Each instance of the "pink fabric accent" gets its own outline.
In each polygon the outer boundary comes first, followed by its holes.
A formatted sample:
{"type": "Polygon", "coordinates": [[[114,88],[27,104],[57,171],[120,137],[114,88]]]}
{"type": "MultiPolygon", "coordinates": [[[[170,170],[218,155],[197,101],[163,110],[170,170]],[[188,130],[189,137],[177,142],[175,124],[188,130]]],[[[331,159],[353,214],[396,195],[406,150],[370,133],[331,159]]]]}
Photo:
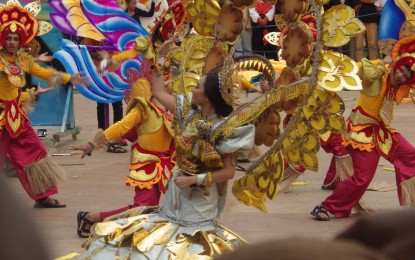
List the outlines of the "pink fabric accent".
{"type": "MultiPolygon", "coordinates": [[[[380,157],[379,153],[375,150],[370,152],[355,149],[349,150],[354,166],[354,175],[342,182],[326,200],[322,202],[324,208],[337,217],[341,218],[350,215],[352,209],[362,197],[374,176],[380,157]]],[[[398,189],[398,195],[400,204],[402,205],[402,200],[400,183],[415,176],[415,148],[400,134],[396,132],[395,137],[397,141],[397,149],[392,153],[390,158],[385,158],[395,166],[396,181],[398,189]]]]}
{"type": "Polygon", "coordinates": [[[155,206],[159,205],[159,202],[161,193],[157,185],[156,185],[149,189],[141,189],[137,187],[135,189],[134,204],[126,206],[125,207],[110,211],[105,212],[101,212],[99,213],[100,221],[102,221],[106,218],[123,212],[132,208],[138,207],[141,206],[155,206]]]}
{"type": "Polygon", "coordinates": [[[393,164],[395,168],[396,181],[397,187],[398,196],[401,206],[403,202],[402,199],[402,195],[401,182],[405,181],[415,176],[415,147],[410,143],[400,134],[396,132],[395,137],[398,143],[397,148],[387,160],[393,164]]]}
{"type": "Polygon", "coordinates": [[[43,144],[38,137],[28,120],[21,116],[22,120],[23,130],[18,136],[12,139],[6,129],[0,130],[0,142],[1,146],[0,151],[0,169],[4,168],[4,163],[7,156],[9,157],[15,168],[16,173],[24,189],[31,198],[35,200],[48,197],[59,192],[56,187],[55,187],[41,194],[35,194],[30,186],[25,172],[23,167],[36,162],[41,159],[47,156],[47,152],[43,144]]]}
{"type": "Polygon", "coordinates": [[[336,156],[338,157],[343,156],[348,154],[348,150],[347,149],[342,143],[343,142],[342,138],[340,134],[333,134],[334,137],[326,144],[324,145],[321,141],[321,146],[327,153],[331,153],[336,156]]]}

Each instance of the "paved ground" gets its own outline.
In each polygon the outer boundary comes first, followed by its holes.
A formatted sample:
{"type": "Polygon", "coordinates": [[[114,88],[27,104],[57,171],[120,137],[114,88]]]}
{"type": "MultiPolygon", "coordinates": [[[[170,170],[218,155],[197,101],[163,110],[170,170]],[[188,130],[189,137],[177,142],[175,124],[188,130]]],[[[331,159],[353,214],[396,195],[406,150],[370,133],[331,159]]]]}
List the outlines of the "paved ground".
{"type": "MultiPolygon", "coordinates": [[[[99,151],[81,161],[78,155],[54,157],[54,160],[66,170],[69,179],[59,187],[60,193],[55,197],[68,204],[66,209],[32,209],[33,203],[24,192],[16,178],[7,178],[7,183],[14,188],[15,194],[39,226],[54,257],[65,255],[71,252],[82,252],[81,244],[85,241],[76,236],[76,215],[78,211],[95,211],[110,210],[127,205],[132,201],[133,189],[126,187],[123,182],[126,175],[129,161],[129,154],[114,154],[99,151]]],[[[282,238],[291,236],[302,237],[314,237],[328,239],[354,222],[358,216],[342,219],[335,219],[329,222],[317,222],[308,213],[331,192],[319,189],[330,161],[330,156],[321,151],[319,155],[320,163],[318,173],[307,172],[298,180],[305,182],[305,186],[292,186],[288,193],[279,195],[274,201],[267,202],[269,213],[265,214],[239,203],[231,196],[229,206],[222,223],[249,241],[253,243],[273,238],[282,238]]],[[[78,140],[74,141],[69,137],[63,138],[57,147],[52,147],[49,139],[44,141],[50,154],[55,153],[66,153],[68,146],[84,143],[91,139],[96,129],[96,116],[95,104],[76,93],[75,97],[75,113],[76,125],[82,128],[78,140]]],[[[400,130],[411,143],[415,144],[415,136],[413,129],[415,122],[414,114],[415,110],[414,103],[405,103],[396,107],[393,126],[400,130]]],[[[367,191],[364,197],[365,203],[377,211],[384,211],[396,209],[398,204],[396,191],[384,192],[367,191]]],[[[384,170],[383,167],[391,167],[390,163],[382,159],[375,177],[374,182],[386,182],[393,185],[395,181],[393,171],[384,170]]],[[[357,97],[357,92],[348,91],[341,93],[348,108],[345,114],[348,115],[355,102],[353,98],[357,97]]],[[[49,129],[49,135],[57,130],[49,129]]]]}

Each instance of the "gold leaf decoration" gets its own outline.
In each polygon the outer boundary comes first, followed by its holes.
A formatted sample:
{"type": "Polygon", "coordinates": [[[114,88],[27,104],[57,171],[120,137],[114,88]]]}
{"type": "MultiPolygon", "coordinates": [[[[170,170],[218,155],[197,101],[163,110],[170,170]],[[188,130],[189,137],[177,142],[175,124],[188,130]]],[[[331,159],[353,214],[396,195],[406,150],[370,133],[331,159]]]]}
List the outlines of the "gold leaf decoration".
{"type": "Polygon", "coordinates": [[[53,26],[49,23],[45,21],[40,21],[38,22],[39,24],[37,36],[41,36],[49,32],[53,29],[53,26]]]}
{"type": "Polygon", "coordinates": [[[267,209],[264,203],[266,195],[269,199],[274,199],[278,190],[278,183],[282,181],[284,170],[284,160],[281,151],[278,150],[267,157],[258,166],[241,178],[235,181],[233,185],[232,191],[235,197],[240,201],[249,206],[253,206],[262,211],[267,213],[267,209]]]}
{"type": "Polygon", "coordinates": [[[215,0],[195,0],[194,2],[187,4],[187,11],[193,25],[193,27],[199,35],[204,36],[212,36],[217,22],[217,18],[219,15],[221,9],[219,3],[215,0]]]}
{"type": "Polygon", "coordinates": [[[291,165],[296,166],[300,165],[305,168],[313,171],[317,171],[318,167],[318,159],[316,153],[320,147],[319,137],[317,133],[309,129],[305,123],[301,120],[299,120],[289,133],[288,137],[283,141],[283,147],[284,153],[287,159],[291,165]]]}
{"type": "Polygon", "coordinates": [[[339,47],[344,45],[349,42],[351,37],[356,35],[364,31],[365,27],[359,19],[355,18],[355,14],[354,9],[348,6],[344,5],[337,5],[332,7],[323,14],[322,25],[322,33],[321,38],[325,46],[330,47],[339,47]]]}
{"type": "Polygon", "coordinates": [[[318,69],[318,85],[323,88],[330,91],[339,91],[343,89],[343,88],[351,90],[361,90],[362,86],[361,81],[357,74],[359,70],[357,63],[349,57],[345,55],[338,53],[330,51],[322,51],[320,57],[320,63],[318,69]]]}
{"type": "Polygon", "coordinates": [[[316,88],[308,98],[307,103],[302,107],[303,117],[309,126],[320,134],[322,134],[328,131],[333,132],[342,132],[345,128],[345,124],[344,119],[342,115],[345,109],[345,106],[343,101],[336,93],[331,91],[321,90],[316,88]]]}
{"type": "Polygon", "coordinates": [[[191,260],[209,260],[218,256],[222,254],[226,251],[230,251],[235,249],[231,242],[217,232],[215,231],[205,231],[199,230],[191,234],[182,233],[176,236],[176,241],[170,241],[166,247],[170,252],[169,259],[174,260],[182,260],[186,259],[191,260]],[[189,252],[189,248],[193,247],[192,252],[189,252]]]}

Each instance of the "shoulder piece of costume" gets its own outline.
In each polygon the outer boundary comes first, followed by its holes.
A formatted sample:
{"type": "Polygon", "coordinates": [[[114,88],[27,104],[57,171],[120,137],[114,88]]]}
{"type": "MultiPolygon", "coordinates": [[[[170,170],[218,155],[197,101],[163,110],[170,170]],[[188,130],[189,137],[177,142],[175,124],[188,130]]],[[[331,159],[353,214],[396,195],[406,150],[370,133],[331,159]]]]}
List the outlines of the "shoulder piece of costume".
{"type": "Polygon", "coordinates": [[[362,86],[363,88],[362,93],[367,96],[375,96],[379,95],[382,87],[382,82],[383,78],[382,76],[386,70],[382,62],[377,62],[369,60],[365,58],[361,60],[361,66],[359,71],[359,75],[362,81],[362,86]]]}
{"type": "Polygon", "coordinates": [[[243,153],[245,156],[249,153],[253,147],[254,143],[255,131],[255,126],[252,124],[247,124],[247,125],[236,127],[233,130],[230,136],[226,138],[222,137],[219,137],[215,145],[216,150],[221,154],[225,154],[237,152],[243,153]]]}

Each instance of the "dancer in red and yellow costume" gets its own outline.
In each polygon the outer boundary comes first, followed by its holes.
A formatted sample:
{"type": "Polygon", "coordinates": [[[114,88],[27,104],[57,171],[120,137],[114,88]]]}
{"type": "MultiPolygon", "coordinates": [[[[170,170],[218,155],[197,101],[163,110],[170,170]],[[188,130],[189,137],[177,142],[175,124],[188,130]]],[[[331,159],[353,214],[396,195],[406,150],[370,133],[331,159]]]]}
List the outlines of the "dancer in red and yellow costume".
{"type": "Polygon", "coordinates": [[[356,107],[352,111],[347,123],[347,132],[343,135],[344,143],[348,148],[353,163],[354,175],[341,182],[332,194],[310,213],[319,220],[329,220],[329,213],[339,218],[346,217],[351,214],[351,209],[355,206],[363,195],[375,174],[378,163],[381,156],[391,162],[395,167],[399,201],[401,206],[415,206],[415,148],[396,130],[389,127],[393,117],[393,108],[394,102],[398,103],[409,93],[409,88],[415,84],[415,37],[407,37],[397,42],[392,51],[393,66],[388,72],[383,65],[364,59],[362,61],[361,76],[363,88],[359,96],[356,107]]]}
{"type": "Polygon", "coordinates": [[[59,181],[63,180],[64,174],[63,170],[48,158],[46,150],[32,127],[28,117],[23,108],[24,101],[30,98],[28,93],[22,93],[22,89],[26,84],[24,72],[43,79],[53,81],[60,80],[64,85],[70,81],[78,85],[85,85],[85,80],[79,74],[71,75],[54,71],[50,69],[45,69],[36,64],[33,57],[20,49],[34,38],[38,29],[38,22],[34,16],[24,9],[16,6],[7,6],[0,9],[0,43],[3,48],[0,53],[0,170],[4,169],[4,162],[8,154],[15,168],[18,177],[23,187],[29,196],[36,201],[34,208],[57,208],[67,206],[48,196],[58,193],[56,186],[59,181]]]}
{"type": "Polygon", "coordinates": [[[129,174],[125,181],[126,185],[135,188],[135,195],[133,200],[133,204],[114,210],[106,212],[79,212],[77,217],[78,225],[78,236],[85,238],[89,235],[91,225],[96,222],[101,221],[108,217],[139,206],[158,206],[161,193],[165,193],[167,184],[171,177],[171,170],[174,164],[171,156],[174,150],[171,127],[172,116],[156,105],[156,100],[152,99],[151,87],[149,81],[144,78],[139,78],[135,83],[131,91],[131,99],[127,105],[126,116],[120,121],[114,124],[104,131],[99,131],[94,139],[81,147],[73,147],[72,150],[80,150],[84,151],[84,156],[89,153],[95,148],[104,148],[112,140],[129,136],[134,132],[136,141],[132,146],[131,151],[129,174]]]}

